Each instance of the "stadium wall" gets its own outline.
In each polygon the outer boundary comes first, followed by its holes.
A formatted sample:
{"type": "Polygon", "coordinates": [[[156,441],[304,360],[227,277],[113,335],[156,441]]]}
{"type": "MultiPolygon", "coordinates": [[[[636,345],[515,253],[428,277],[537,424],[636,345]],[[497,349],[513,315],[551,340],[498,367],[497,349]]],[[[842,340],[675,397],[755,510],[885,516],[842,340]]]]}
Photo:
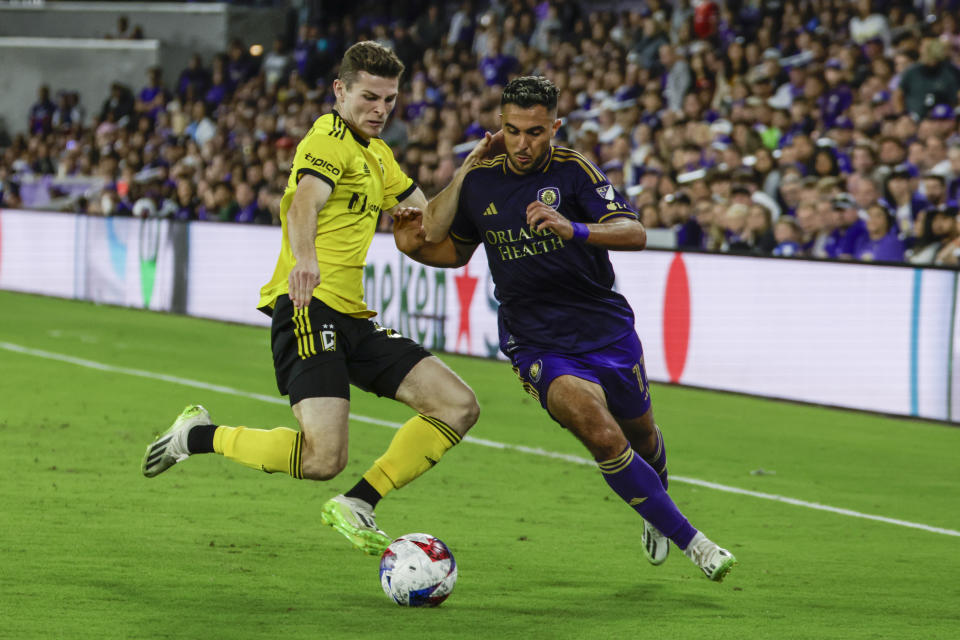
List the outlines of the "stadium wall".
{"type": "MultiPolygon", "coordinates": [[[[127,16],[130,27],[141,26],[147,38],[160,40],[166,45],[164,67],[167,83],[174,82],[180,70],[186,68],[190,56],[199,52],[208,62],[212,55],[225,51],[230,38],[241,37],[247,45],[258,43],[268,52],[274,37],[286,30],[286,10],[279,8],[238,6],[227,3],[161,2],[111,2],[48,1],[38,4],[18,3],[0,4],[0,36],[56,38],[84,38],[101,39],[116,32],[118,17],[127,16]]],[[[146,78],[140,78],[134,87],[140,87],[146,78]]]]}
{"type": "MultiPolygon", "coordinates": [[[[960,423],[960,323],[958,311],[958,271],[662,251],[610,254],[618,275],[617,287],[633,305],[651,379],[714,389],[960,423]]],[[[0,288],[180,313],[201,317],[266,326],[269,319],[255,309],[260,286],[271,277],[280,244],[279,228],[161,221],[0,210],[0,288]]],[[[496,302],[484,252],[478,251],[468,265],[458,270],[437,270],[418,264],[397,252],[389,235],[376,235],[363,273],[369,306],[380,311],[380,322],[416,339],[432,350],[498,358],[496,302]]]]}
{"type": "MultiPolygon", "coordinates": [[[[56,102],[56,93],[61,90],[78,91],[88,118],[98,113],[102,103],[108,97],[113,82],[119,82],[139,90],[146,82],[146,70],[161,63],[163,47],[158,40],[115,40],[66,38],[0,37],[0,59],[4,60],[0,68],[0,114],[10,132],[21,131],[27,127],[30,106],[37,101],[38,88],[44,84],[50,86],[52,99],[56,102]]],[[[0,11],[0,22],[5,15],[0,11]]]]}
{"type": "Polygon", "coordinates": [[[274,37],[287,31],[285,9],[236,6],[226,3],[148,2],[64,2],[0,4],[0,57],[5,63],[0,69],[0,114],[6,114],[9,131],[18,131],[25,125],[27,111],[36,98],[39,84],[48,84],[53,92],[64,89],[79,91],[88,115],[98,111],[113,81],[118,81],[137,91],[146,84],[146,70],[153,65],[163,67],[165,85],[171,89],[194,53],[201,54],[208,65],[213,55],[225,51],[232,37],[239,37],[248,45],[259,43],[269,52],[274,37]],[[126,16],[131,27],[141,25],[148,40],[106,40],[105,36],[116,33],[119,16],[126,16]]]}

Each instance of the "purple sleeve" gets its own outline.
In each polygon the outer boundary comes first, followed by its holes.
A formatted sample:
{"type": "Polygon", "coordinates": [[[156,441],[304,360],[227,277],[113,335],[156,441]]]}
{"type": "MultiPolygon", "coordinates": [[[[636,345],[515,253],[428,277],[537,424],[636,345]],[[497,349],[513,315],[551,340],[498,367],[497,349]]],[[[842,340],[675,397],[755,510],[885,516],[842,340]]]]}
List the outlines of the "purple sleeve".
{"type": "Polygon", "coordinates": [[[591,164],[582,176],[577,186],[577,198],[582,209],[591,220],[600,222],[613,217],[624,216],[634,218],[638,218],[637,214],[629,203],[610,183],[604,175],[591,164]]]}

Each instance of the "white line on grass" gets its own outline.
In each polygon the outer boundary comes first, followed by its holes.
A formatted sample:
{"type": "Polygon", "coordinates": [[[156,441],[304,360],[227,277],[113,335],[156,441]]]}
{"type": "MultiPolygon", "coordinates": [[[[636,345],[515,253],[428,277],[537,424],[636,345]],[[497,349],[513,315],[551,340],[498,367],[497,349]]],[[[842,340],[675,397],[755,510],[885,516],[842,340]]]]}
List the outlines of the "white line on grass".
{"type": "MultiPolygon", "coordinates": [[[[87,368],[173,383],[195,388],[282,405],[288,404],[284,398],[243,391],[233,388],[185,378],[142,370],[116,366],[57,353],[34,349],[11,343],[0,342],[0,348],[17,353],[68,363],[87,368]]],[[[960,537],[960,531],[859,512],[852,510],[761,492],[744,489],[688,477],[670,475],[673,481],[735,494],[743,495],[864,519],[872,520],[944,535],[960,537]]],[[[508,450],[585,465],[595,465],[593,461],[583,457],[537,448],[511,444],[467,436],[464,441],[483,446],[504,450],[508,450]]],[[[351,413],[349,417],[355,421],[398,429],[402,424],[351,413]]]]}

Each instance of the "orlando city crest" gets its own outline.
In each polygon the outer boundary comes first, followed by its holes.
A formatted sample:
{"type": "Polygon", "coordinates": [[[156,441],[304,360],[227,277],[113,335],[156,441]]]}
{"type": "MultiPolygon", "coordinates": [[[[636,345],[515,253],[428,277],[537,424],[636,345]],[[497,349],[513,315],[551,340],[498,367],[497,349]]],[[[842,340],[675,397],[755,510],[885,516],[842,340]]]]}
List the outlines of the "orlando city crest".
{"type": "Polygon", "coordinates": [[[560,201],[560,193],[558,188],[554,187],[547,187],[538,191],[537,199],[541,202],[555,209],[558,208],[560,201]]]}
{"type": "Polygon", "coordinates": [[[541,360],[537,360],[530,366],[529,371],[529,375],[530,379],[534,382],[539,382],[542,370],[542,364],[541,360]]]}

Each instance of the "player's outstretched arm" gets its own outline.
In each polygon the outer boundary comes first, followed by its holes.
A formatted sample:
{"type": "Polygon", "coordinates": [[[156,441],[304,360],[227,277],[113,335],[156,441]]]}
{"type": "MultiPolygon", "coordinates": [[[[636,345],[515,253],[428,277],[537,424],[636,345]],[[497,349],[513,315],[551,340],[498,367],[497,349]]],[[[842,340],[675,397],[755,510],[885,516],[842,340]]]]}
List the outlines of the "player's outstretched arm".
{"type": "Polygon", "coordinates": [[[399,208],[393,215],[394,219],[393,231],[396,245],[399,250],[413,259],[429,266],[451,268],[462,266],[469,261],[477,245],[469,245],[455,242],[447,233],[441,242],[430,242],[426,240],[426,233],[422,223],[423,214],[420,209],[411,207],[399,208]]]}
{"type": "Polygon", "coordinates": [[[646,245],[646,231],[641,222],[635,218],[617,217],[601,223],[573,223],[559,212],[539,201],[534,201],[527,206],[527,223],[534,229],[538,231],[545,229],[551,230],[564,240],[578,240],[597,247],[610,250],[643,250],[646,245]]]}
{"type": "Polygon", "coordinates": [[[319,285],[321,280],[315,245],[316,237],[318,212],[324,206],[332,191],[332,187],[324,181],[306,173],[302,176],[287,215],[287,230],[291,249],[296,261],[289,276],[289,296],[295,307],[299,308],[309,305],[315,287],[319,285]]]}
{"type": "Polygon", "coordinates": [[[423,218],[423,225],[426,232],[426,238],[432,242],[436,242],[446,236],[456,214],[461,187],[465,176],[471,168],[498,149],[502,147],[502,132],[493,135],[486,133],[459,167],[450,183],[439,193],[430,200],[424,211],[423,218]]]}

